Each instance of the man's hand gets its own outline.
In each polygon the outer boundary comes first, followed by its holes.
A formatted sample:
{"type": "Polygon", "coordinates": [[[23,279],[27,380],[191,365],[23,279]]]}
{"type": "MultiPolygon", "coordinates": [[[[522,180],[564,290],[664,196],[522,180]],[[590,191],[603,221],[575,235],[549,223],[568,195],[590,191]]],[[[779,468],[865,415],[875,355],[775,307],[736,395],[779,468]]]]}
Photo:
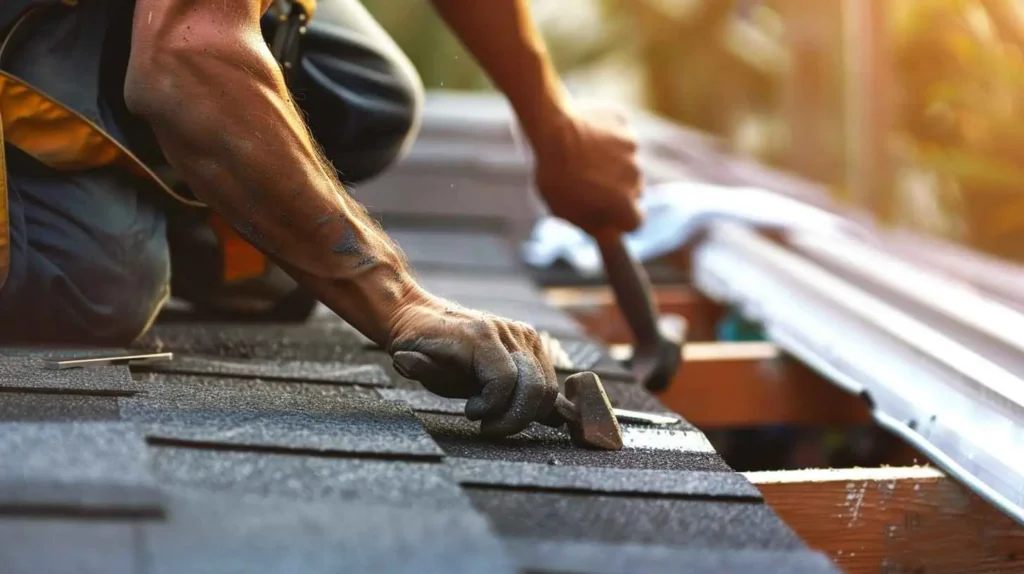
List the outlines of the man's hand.
{"type": "Polygon", "coordinates": [[[388,348],[397,371],[404,376],[419,381],[430,391],[445,397],[469,399],[464,413],[471,420],[481,420],[481,434],[499,437],[515,434],[536,421],[543,421],[552,411],[559,389],[554,369],[544,350],[541,338],[531,326],[465,308],[422,292],[396,312],[392,325],[388,348]]]}
{"type": "Polygon", "coordinates": [[[566,220],[593,235],[605,231],[629,232],[641,225],[642,217],[637,205],[642,179],[636,156],[637,143],[624,114],[611,108],[595,108],[566,113],[560,121],[554,121],[548,129],[532,139],[536,161],[536,185],[554,215],[566,220]]]}
{"type": "Polygon", "coordinates": [[[640,190],[640,173],[635,159],[636,143],[622,115],[611,111],[576,112],[562,86],[540,34],[531,16],[529,0],[432,0],[440,14],[508,99],[537,157],[537,183],[552,212],[591,233],[631,231],[640,225],[641,218],[635,202],[640,190]]]}

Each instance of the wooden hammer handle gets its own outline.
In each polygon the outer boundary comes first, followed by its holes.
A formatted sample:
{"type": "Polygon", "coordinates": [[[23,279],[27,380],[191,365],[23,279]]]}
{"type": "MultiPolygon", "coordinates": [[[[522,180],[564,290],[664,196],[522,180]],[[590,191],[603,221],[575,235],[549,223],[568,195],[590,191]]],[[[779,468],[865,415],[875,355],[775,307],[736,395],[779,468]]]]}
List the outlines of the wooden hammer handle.
{"type": "Polygon", "coordinates": [[[633,371],[640,383],[653,392],[662,391],[668,386],[679,367],[682,341],[673,341],[664,335],[658,325],[658,316],[648,275],[642,265],[630,255],[620,233],[611,231],[594,234],[601,253],[606,277],[614,292],[616,301],[630,328],[634,341],[633,371]]]}

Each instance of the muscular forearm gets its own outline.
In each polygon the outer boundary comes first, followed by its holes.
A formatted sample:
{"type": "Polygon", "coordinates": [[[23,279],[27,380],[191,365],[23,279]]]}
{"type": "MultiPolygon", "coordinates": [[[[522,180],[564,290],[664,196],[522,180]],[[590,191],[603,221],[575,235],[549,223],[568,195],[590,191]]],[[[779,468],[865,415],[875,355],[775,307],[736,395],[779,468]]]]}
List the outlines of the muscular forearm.
{"type": "Polygon", "coordinates": [[[139,0],[126,95],[130,107],[149,121],[167,157],[200,199],[227,218],[248,240],[276,260],[319,295],[324,302],[378,343],[384,344],[391,312],[408,293],[418,289],[408,275],[401,253],[345,192],[328,163],[322,160],[288,94],[281,75],[258,30],[259,6],[213,9],[206,2],[180,2],[177,10],[168,8],[166,0],[139,0]],[[146,10],[145,4],[159,6],[161,10],[146,10]]]}
{"type": "Polygon", "coordinates": [[[551,63],[539,32],[533,22],[527,0],[431,0],[440,14],[510,101],[528,137],[536,143],[550,123],[561,118],[565,105],[565,93],[556,71],[551,63]]]}

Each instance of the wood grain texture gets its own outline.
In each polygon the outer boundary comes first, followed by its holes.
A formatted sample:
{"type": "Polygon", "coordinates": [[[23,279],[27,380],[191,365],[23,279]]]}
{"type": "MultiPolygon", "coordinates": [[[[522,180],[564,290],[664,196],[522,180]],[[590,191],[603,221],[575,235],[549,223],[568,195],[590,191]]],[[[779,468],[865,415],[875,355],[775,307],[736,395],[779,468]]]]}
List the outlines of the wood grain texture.
{"type": "MultiPolygon", "coordinates": [[[[843,391],[798,362],[783,355],[771,343],[691,343],[684,347],[682,365],[671,385],[657,397],[669,408],[703,429],[746,427],[781,424],[811,426],[833,425],[842,426],[866,423],[871,420],[867,405],[858,398],[843,391]]],[[[612,348],[613,356],[628,353],[628,349],[618,346],[612,348]]]]}
{"type": "MultiPolygon", "coordinates": [[[[554,288],[546,290],[546,298],[549,303],[568,313],[582,325],[591,336],[610,344],[630,343],[632,339],[629,328],[609,288],[605,287],[587,288],[554,288]]],[[[722,307],[686,286],[659,286],[654,287],[655,303],[660,314],[671,314],[683,317],[687,323],[687,339],[693,341],[707,341],[715,339],[715,328],[724,311],[722,307]]]]}
{"type": "MultiPolygon", "coordinates": [[[[870,422],[869,412],[863,402],[839,389],[799,363],[781,355],[777,348],[769,343],[732,343],[714,342],[716,326],[724,313],[724,308],[685,286],[657,286],[654,293],[660,313],[682,316],[686,321],[687,343],[684,349],[684,363],[670,387],[659,396],[664,404],[702,428],[744,427],[777,424],[811,425],[846,425],[870,422]]],[[[612,345],[612,355],[622,359],[629,356],[630,331],[610,291],[606,286],[585,288],[552,288],[544,291],[548,302],[573,316],[595,338],[612,345]]]]}
{"type": "Polygon", "coordinates": [[[759,472],[745,474],[761,491],[769,505],[813,548],[826,553],[848,573],[995,573],[1024,572],[1024,528],[938,470],[928,467],[900,467],[896,468],[759,472]]]}

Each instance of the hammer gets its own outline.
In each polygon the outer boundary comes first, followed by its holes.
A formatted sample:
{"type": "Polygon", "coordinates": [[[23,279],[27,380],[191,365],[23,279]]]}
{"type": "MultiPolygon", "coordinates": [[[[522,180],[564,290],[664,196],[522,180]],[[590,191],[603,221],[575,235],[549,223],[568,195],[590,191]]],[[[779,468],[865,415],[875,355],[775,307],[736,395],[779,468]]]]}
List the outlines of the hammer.
{"type": "Polygon", "coordinates": [[[565,395],[560,393],[556,399],[554,411],[549,422],[553,426],[566,425],[572,442],[574,446],[606,450],[620,450],[623,446],[622,431],[616,414],[598,376],[592,372],[581,372],[568,376],[565,381],[565,395]]]}
{"type": "Polygon", "coordinates": [[[670,384],[679,367],[683,341],[675,336],[671,336],[659,328],[650,280],[643,266],[629,254],[621,234],[609,230],[594,235],[599,248],[607,279],[612,288],[617,303],[628,324],[636,345],[632,368],[639,382],[652,392],[663,392],[670,384]]]}

